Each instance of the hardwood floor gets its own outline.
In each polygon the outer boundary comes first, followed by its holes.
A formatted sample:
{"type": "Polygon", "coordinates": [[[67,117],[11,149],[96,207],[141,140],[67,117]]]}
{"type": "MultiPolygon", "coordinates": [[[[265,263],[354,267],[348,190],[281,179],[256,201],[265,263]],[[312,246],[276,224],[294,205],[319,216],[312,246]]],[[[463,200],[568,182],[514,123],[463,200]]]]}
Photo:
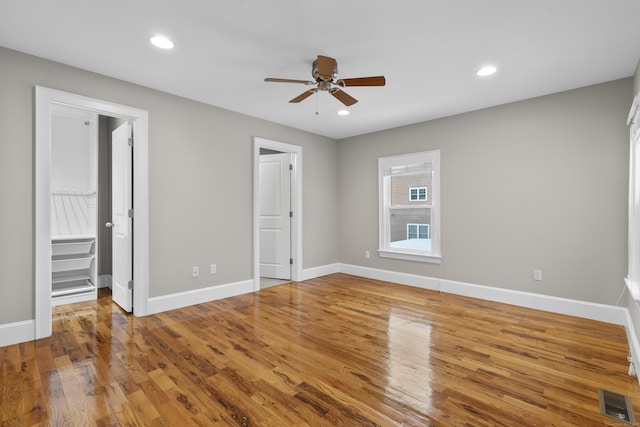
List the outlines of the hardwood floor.
{"type": "Polygon", "coordinates": [[[52,338],[0,348],[0,426],[106,426],[110,425],[193,426],[577,426],[624,425],[619,421],[599,415],[597,388],[601,387],[630,396],[635,408],[640,407],[640,388],[635,377],[627,376],[627,346],[624,327],[339,274],[270,288],[258,292],[141,318],[124,315],[106,295],[93,302],[55,307],[52,338]]]}

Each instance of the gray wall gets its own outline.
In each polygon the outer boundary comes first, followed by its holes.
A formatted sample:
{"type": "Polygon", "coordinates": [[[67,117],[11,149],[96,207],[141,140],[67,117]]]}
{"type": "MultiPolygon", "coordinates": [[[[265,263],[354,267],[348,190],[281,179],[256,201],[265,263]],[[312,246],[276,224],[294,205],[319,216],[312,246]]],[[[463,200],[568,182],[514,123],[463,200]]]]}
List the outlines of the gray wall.
{"type": "Polygon", "coordinates": [[[0,252],[0,296],[0,324],[34,319],[34,240],[33,167],[34,85],[40,85],[149,110],[150,297],[160,296],[194,289],[252,279],[252,136],[259,136],[303,147],[304,181],[303,268],[309,268],[338,262],[337,181],[337,141],[185,99],[6,49],[0,48],[0,252]],[[217,264],[217,275],[202,274],[198,279],[191,279],[191,266],[199,265],[205,273],[212,262],[217,264]]]}
{"type": "Polygon", "coordinates": [[[340,262],[349,264],[608,304],[614,304],[621,291],[626,270],[627,242],[628,134],[625,121],[632,98],[632,78],[608,83],[343,140],[339,146],[339,164],[340,262]],[[442,261],[440,265],[381,258],[377,256],[378,215],[377,161],[379,157],[433,149],[441,149],[442,211],[442,261]],[[533,282],[533,269],[543,270],[543,282],[533,282]],[[364,250],[371,250],[372,258],[364,259],[364,250]]]}
{"type": "MultiPolygon", "coordinates": [[[[150,296],[159,296],[252,278],[252,139],[254,135],[302,146],[304,169],[304,269],[340,262],[610,304],[618,297],[626,270],[628,128],[624,124],[632,98],[632,78],[339,141],[325,138],[2,48],[0,50],[0,265],[1,279],[0,324],[32,319],[34,294],[33,260],[33,86],[41,85],[149,110],[150,129],[150,296]],[[438,265],[377,258],[377,157],[440,148],[442,153],[443,263],[438,265]],[[190,279],[192,265],[206,266],[215,261],[219,274],[190,279]],[[544,281],[532,281],[533,268],[543,269],[544,281]],[[364,259],[364,250],[372,251],[372,259],[364,259]]],[[[640,77],[635,73],[636,93],[640,77]]]]}

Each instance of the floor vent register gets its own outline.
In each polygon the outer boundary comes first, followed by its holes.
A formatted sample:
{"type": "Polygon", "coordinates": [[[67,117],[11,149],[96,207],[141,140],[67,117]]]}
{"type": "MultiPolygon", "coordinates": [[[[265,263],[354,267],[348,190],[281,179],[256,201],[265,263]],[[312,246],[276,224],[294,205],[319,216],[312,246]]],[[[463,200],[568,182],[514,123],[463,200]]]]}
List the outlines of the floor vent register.
{"type": "Polygon", "coordinates": [[[627,396],[599,388],[601,389],[598,389],[600,412],[604,415],[624,422],[630,425],[637,425],[632,407],[630,398],[627,396]]]}

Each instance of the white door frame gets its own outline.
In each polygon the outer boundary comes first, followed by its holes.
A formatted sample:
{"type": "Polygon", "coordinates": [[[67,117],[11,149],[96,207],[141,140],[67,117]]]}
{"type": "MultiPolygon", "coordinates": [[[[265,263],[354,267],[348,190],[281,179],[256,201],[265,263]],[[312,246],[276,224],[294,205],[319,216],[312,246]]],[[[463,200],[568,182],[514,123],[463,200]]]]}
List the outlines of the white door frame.
{"type": "Polygon", "coordinates": [[[296,281],[302,280],[302,167],[302,147],[254,136],[253,165],[253,268],[254,291],[260,291],[260,207],[259,203],[260,197],[259,172],[260,148],[291,153],[293,169],[291,187],[291,206],[293,213],[291,224],[291,253],[293,260],[291,271],[291,280],[296,281]]]}
{"type": "Polygon", "coordinates": [[[52,330],[51,272],[51,212],[50,191],[51,127],[52,105],[59,104],[91,111],[103,115],[125,119],[132,122],[135,140],[134,149],[134,187],[133,191],[135,215],[133,258],[134,266],[134,315],[141,316],[148,314],[149,276],[148,266],[149,252],[148,225],[148,111],[39,86],[35,87],[35,156],[34,160],[35,174],[35,249],[34,253],[35,259],[34,273],[35,279],[35,339],[51,336],[52,330]]]}

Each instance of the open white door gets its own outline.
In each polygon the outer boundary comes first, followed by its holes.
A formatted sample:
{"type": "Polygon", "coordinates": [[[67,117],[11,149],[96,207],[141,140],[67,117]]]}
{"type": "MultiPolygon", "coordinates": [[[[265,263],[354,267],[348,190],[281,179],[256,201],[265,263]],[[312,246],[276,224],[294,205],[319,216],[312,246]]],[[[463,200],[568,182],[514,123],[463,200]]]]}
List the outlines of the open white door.
{"type": "Polygon", "coordinates": [[[264,277],[291,280],[291,173],[290,169],[291,159],[291,153],[260,155],[259,175],[260,195],[259,205],[260,209],[259,219],[260,227],[260,276],[264,277]]]}
{"type": "Polygon", "coordinates": [[[112,227],[112,300],[127,312],[132,312],[133,292],[132,282],[133,272],[132,245],[133,232],[132,207],[132,148],[129,144],[131,136],[131,125],[127,122],[112,132],[112,221],[106,225],[112,227]]]}

